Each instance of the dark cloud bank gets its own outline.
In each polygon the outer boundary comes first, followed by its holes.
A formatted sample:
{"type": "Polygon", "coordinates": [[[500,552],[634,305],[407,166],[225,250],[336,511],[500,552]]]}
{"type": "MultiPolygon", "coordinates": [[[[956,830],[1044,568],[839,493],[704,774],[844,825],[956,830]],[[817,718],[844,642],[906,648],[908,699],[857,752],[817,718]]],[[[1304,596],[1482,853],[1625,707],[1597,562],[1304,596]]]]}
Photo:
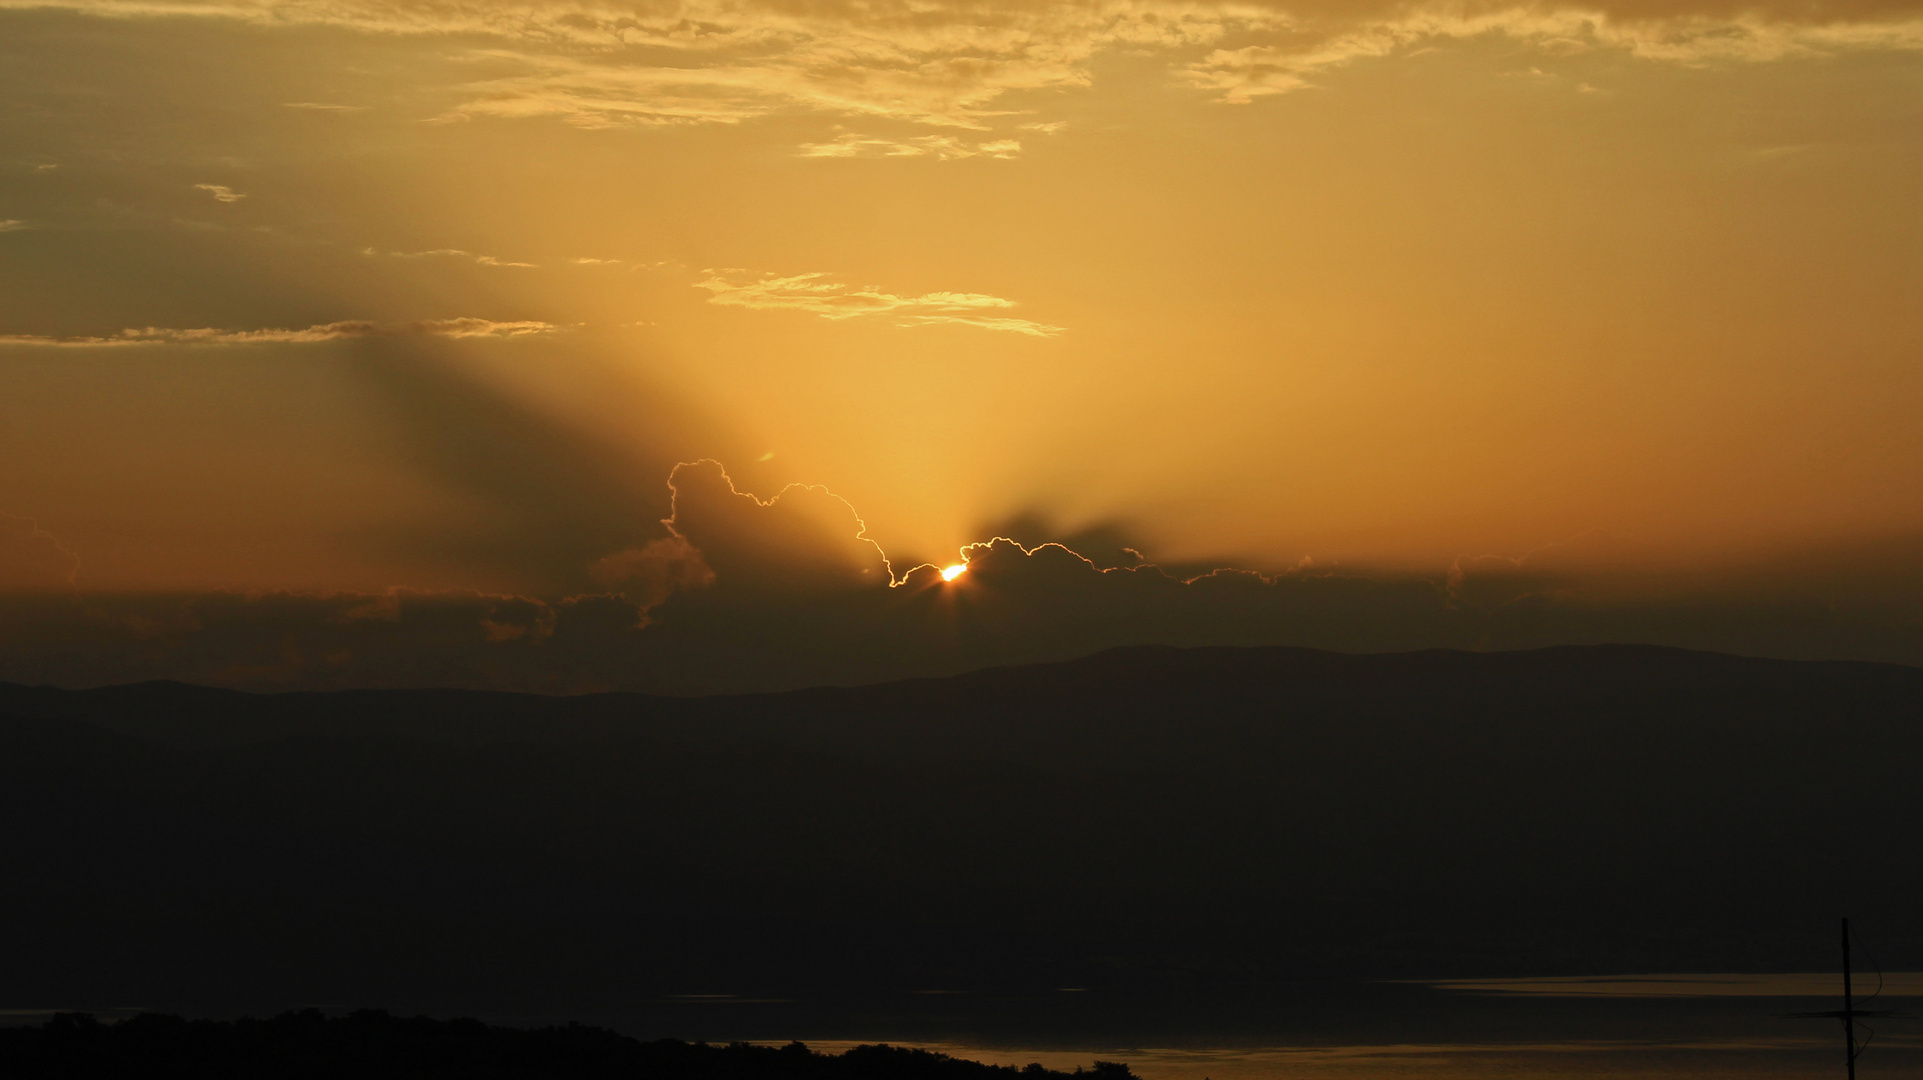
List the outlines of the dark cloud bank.
{"type": "Polygon", "coordinates": [[[1271,577],[1227,569],[1184,580],[1150,564],[1103,569],[1066,547],[997,540],[972,548],[963,577],[944,583],[937,568],[890,566],[879,548],[859,538],[861,523],[850,507],[821,488],[792,488],[767,503],[736,492],[719,464],[681,466],[674,475],[675,511],[666,529],[583,567],[598,591],[548,598],[398,589],[379,594],[222,593],[109,597],[74,590],[76,557],[44,530],[12,517],[0,537],[0,681],[80,686],[163,678],[248,689],[443,686],[567,693],[606,689],[695,694],[859,683],[1077,656],[1119,645],[1301,645],[1356,653],[1448,648],[1480,650],[1613,642],[1671,645],[1784,658],[1876,660],[1923,665],[1917,542],[1827,553],[1629,591],[1617,579],[1557,570],[1553,558],[1465,560],[1431,579],[1303,569],[1271,577]]]}

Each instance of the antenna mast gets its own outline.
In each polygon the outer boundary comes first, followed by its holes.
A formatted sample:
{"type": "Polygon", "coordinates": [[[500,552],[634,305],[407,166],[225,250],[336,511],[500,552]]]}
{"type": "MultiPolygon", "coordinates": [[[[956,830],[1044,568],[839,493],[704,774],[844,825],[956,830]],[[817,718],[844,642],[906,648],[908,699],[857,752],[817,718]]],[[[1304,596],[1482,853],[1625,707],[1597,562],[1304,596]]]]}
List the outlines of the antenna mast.
{"type": "Polygon", "coordinates": [[[1908,1018],[1905,1014],[1884,1010],[1861,1010],[1854,1007],[1851,962],[1851,945],[1849,921],[1846,917],[1841,919],[1841,933],[1843,988],[1843,1006],[1842,1010],[1778,1014],[1783,1016],[1797,1018],[1834,1018],[1842,1021],[1845,1040],[1847,1073],[1850,1080],[1855,1080],[1855,1065],[1862,1048],[1856,1040],[1855,1029],[1860,1017],[1908,1018]]]}
{"type": "Polygon", "coordinates": [[[1849,922],[1846,916],[1841,921],[1841,939],[1844,1007],[1841,1013],[1846,1045],[1846,1057],[1848,1080],[1855,1080],[1855,1066],[1858,1050],[1854,1032],[1856,1015],[1853,1002],[1850,960],[1851,956],[1849,922]]]}

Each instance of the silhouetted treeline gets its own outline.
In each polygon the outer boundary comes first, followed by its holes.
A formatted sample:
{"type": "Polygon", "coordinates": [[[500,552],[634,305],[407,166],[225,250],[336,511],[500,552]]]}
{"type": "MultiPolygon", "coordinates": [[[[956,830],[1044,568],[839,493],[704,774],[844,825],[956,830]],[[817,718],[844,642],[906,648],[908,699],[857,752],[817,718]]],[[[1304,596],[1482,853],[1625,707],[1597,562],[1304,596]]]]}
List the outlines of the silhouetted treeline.
{"type": "Polygon", "coordinates": [[[1847,913],[1879,929],[1878,960],[1893,971],[1923,964],[1913,905],[1923,886],[1923,670],[1883,665],[1770,661],[1650,648],[1598,647],[1518,653],[1349,656],[1294,649],[1124,649],[1078,661],[871,687],[694,700],[615,695],[563,698],[422,691],[253,696],[162,683],[80,693],[1,686],[0,819],[0,1008],[77,1004],[258,1009],[308,1002],[365,1001],[446,1013],[576,1015],[669,994],[1220,986],[1312,977],[1823,969],[1835,962],[1825,935],[1798,933],[1847,913]]]}
{"type": "Polygon", "coordinates": [[[923,1050],[883,1045],[860,1045],[838,1055],[817,1053],[798,1041],[781,1047],[738,1043],[722,1046],[667,1040],[643,1042],[600,1028],[577,1024],[529,1029],[496,1026],[469,1019],[403,1018],[372,1010],[331,1017],[313,1009],[263,1019],[212,1021],[149,1013],[107,1025],[86,1014],[59,1014],[35,1027],[0,1028],[0,1073],[14,1080],[423,1080],[1070,1080],[1129,1080],[1125,1064],[1097,1061],[1091,1069],[1066,1073],[1031,1064],[1023,1068],[990,1065],[923,1050]]]}

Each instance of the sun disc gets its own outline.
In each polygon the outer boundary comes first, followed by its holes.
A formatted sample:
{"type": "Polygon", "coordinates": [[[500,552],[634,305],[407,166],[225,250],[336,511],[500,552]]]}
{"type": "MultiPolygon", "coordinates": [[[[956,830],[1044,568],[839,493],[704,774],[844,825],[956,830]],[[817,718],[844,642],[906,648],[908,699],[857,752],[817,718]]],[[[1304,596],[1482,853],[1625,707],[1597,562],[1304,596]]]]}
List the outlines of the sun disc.
{"type": "Polygon", "coordinates": [[[967,569],[965,564],[953,564],[941,570],[941,576],[944,581],[952,581],[963,574],[967,569]]]}

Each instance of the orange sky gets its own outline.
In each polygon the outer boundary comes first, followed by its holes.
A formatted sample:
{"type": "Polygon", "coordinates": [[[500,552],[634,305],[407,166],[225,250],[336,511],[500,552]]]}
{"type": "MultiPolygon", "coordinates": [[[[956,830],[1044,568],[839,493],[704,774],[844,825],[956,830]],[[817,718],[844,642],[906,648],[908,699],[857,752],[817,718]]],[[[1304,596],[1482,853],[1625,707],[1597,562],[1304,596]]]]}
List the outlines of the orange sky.
{"type": "Polygon", "coordinates": [[[1301,563],[1440,574],[1459,559],[1559,550],[1572,562],[1679,574],[1820,547],[1900,543],[1923,532],[1923,234],[1923,5],[1875,4],[775,3],[0,0],[0,512],[32,520],[77,556],[82,590],[475,588],[558,596],[583,588],[595,560],[659,539],[672,463],[714,457],[749,491],[821,483],[847,499],[897,561],[942,560],[1018,521],[1028,543],[1095,532],[1164,560],[1281,570],[1301,563]]]}

